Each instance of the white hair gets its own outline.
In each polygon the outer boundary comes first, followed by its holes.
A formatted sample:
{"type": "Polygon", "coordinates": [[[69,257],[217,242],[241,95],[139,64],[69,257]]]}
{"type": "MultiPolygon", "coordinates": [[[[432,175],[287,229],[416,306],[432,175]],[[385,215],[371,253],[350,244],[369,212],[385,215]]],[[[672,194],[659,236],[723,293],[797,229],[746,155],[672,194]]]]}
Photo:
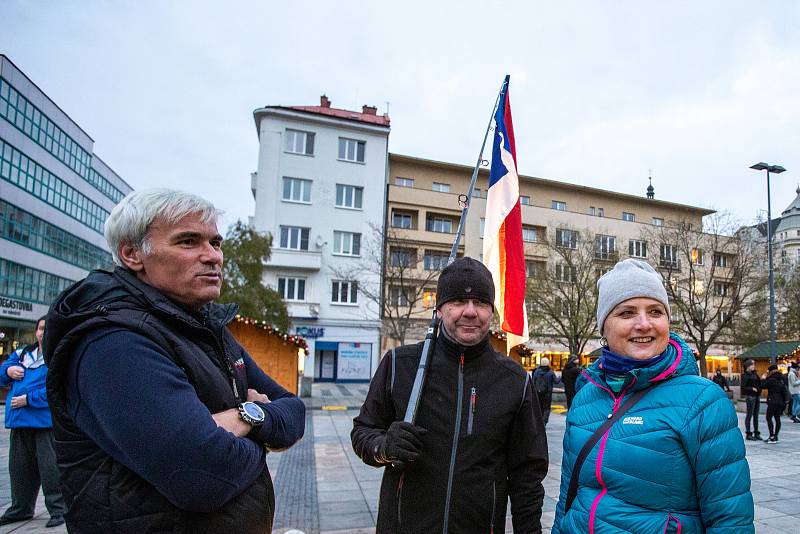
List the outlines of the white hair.
{"type": "Polygon", "coordinates": [[[208,200],[187,192],[163,188],[154,188],[131,192],[113,209],[105,223],[104,234],[116,265],[124,266],[119,257],[119,248],[126,244],[133,245],[141,249],[145,255],[151,253],[148,237],[150,226],[157,220],[173,225],[188,215],[199,214],[203,223],[215,223],[222,213],[208,200]]]}

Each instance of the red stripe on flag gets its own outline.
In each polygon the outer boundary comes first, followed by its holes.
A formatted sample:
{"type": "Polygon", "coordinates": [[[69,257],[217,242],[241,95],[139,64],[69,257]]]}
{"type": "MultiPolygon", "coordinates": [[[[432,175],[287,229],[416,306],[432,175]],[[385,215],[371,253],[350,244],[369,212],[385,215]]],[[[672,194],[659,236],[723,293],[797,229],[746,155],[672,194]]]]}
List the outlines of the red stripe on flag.
{"type": "Polygon", "coordinates": [[[525,296],[526,282],[524,255],[524,245],[522,239],[522,225],[520,204],[518,199],[502,225],[501,240],[503,244],[500,248],[505,261],[501,265],[501,271],[504,282],[504,289],[503,294],[505,315],[502,327],[504,331],[522,335],[524,329],[523,304],[525,296]],[[504,231],[507,226],[509,231],[504,231]]]}

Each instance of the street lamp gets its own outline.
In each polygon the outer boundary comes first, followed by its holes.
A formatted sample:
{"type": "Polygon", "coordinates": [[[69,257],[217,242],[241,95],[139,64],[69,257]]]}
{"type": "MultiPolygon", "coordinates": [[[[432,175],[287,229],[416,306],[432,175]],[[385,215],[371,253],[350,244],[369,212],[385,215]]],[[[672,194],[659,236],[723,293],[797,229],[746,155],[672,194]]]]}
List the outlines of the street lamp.
{"type": "Polygon", "coordinates": [[[786,169],[779,165],[770,165],[762,161],[751,166],[750,168],[758,171],[765,170],[767,178],[767,195],[768,205],[767,220],[768,258],[769,277],[768,281],[769,287],[770,313],[770,364],[776,364],[776,350],[775,346],[776,340],[776,325],[774,295],[773,257],[772,248],[771,211],[770,180],[770,173],[777,174],[783,173],[786,169]]]}

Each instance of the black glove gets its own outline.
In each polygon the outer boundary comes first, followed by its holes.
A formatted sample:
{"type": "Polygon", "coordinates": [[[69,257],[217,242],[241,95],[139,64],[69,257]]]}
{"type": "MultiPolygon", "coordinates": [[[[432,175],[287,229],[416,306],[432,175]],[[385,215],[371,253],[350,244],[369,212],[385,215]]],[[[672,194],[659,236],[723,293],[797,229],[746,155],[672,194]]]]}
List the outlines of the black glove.
{"type": "Polygon", "coordinates": [[[404,421],[396,421],[391,424],[386,433],[377,455],[380,462],[385,463],[391,463],[397,467],[402,467],[405,463],[414,461],[421,455],[423,447],[422,438],[428,430],[404,421]]]}

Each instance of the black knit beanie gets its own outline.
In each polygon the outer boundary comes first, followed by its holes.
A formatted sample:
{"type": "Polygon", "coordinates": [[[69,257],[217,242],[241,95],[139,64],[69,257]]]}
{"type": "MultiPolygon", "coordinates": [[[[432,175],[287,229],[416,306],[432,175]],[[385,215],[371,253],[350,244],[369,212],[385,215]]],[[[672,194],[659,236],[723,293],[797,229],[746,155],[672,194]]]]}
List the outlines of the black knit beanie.
{"type": "Polygon", "coordinates": [[[481,263],[469,257],[462,257],[457,259],[443,270],[438,280],[436,298],[437,309],[447,302],[459,299],[475,299],[494,305],[495,289],[490,271],[481,263]]]}

